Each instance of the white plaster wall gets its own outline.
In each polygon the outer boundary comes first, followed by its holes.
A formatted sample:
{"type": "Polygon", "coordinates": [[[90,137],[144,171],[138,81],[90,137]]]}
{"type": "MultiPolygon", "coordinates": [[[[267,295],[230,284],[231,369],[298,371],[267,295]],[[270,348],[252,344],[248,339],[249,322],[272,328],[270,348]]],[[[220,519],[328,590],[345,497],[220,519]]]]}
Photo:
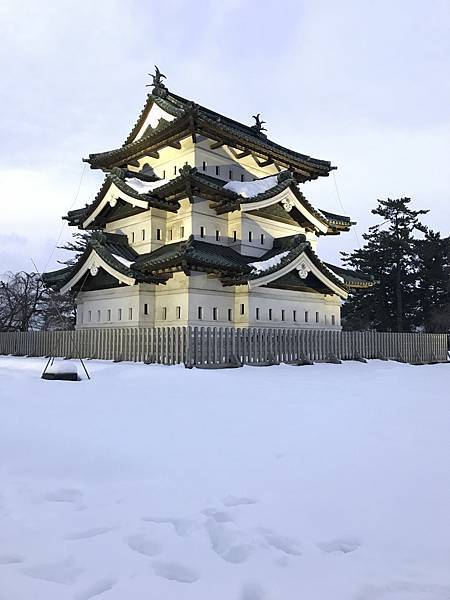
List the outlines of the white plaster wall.
{"type": "Polygon", "coordinates": [[[274,327],[286,327],[319,329],[340,329],[340,299],[334,295],[328,295],[260,287],[248,291],[249,325],[253,326],[274,327]],[[259,320],[255,316],[259,307],[259,320]],[[272,312],[272,319],[269,318],[269,308],[272,312]],[[281,319],[283,309],[285,320],[281,319]],[[306,312],[308,313],[308,321],[305,317],[306,312]],[[317,312],[318,321],[315,320],[317,312]],[[296,319],[294,322],[294,310],[296,319]]]}
{"type": "Polygon", "coordinates": [[[189,277],[182,273],[174,273],[172,278],[164,285],[141,284],[134,286],[125,286],[109,290],[90,291],[79,294],[77,301],[77,328],[131,326],[229,326],[244,327],[249,326],[324,329],[340,329],[340,299],[334,296],[261,287],[249,291],[247,286],[223,287],[218,278],[199,272],[193,272],[189,277]],[[148,307],[148,315],[143,311],[146,303],[148,307]],[[198,310],[202,307],[202,317],[200,320],[198,310]],[[217,319],[214,319],[214,308],[217,308],[217,319]],[[308,322],[305,321],[305,311],[308,311],[308,322]],[[108,310],[111,310],[111,320],[108,320],[108,310]],[[285,321],[282,320],[282,310],[285,311],[285,321]],[[272,309],[272,319],[269,318],[269,309],[272,309]],[[259,307],[259,321],[255,316],[259,307]],[[296,322],[293,318],[294,309],[296,313],[296,322]],[[132,319],[128,312],[132,308],[132,319]],[[119,309],[123,311],[119,320],[119,309]],[[229,308],[231,312],[231,322],[229,318],[229,308]],[[96,317],[100,310],[100,320],[96,317]],[[87,317],[91,311],[91,320],[87,317]],[[177,307],[181,310],[179,315],[177,307]]]}
{"type": "Polygon", "coordinates": [[[147,284],[139,284],[132,286],[123,286],[111,289],[80,292],[77,297],[77,321],[76,328],[140,326],[153,326],[155,286],[147,284]],[[149,315],[144,315],[144,304],[148,304],[149,315]],[[111,310],[111,319],[107,318],[111,310]],[[121,312],[121,318],[119,318],[119,308],[121,312]],[[100,319],[98,319],[98,311],[100,311],[100,319]],[[130,309],[133,311],[130,319],[130,309]],[[91,320],[89,320],[89,311],[91,315],[91,320]]]}
{"type": "Polygon", "coordinates": [[[254,179],[264,177],[278,173],[278,169],[273,164],[266,167],[259,167],[251,155],[240,159],[236,158],[226,145],[213,150],[209,147],[216,142],[200,137],[196,146],[195,153],[195,165],[199,171],[226,181],[234,180],[241,181],[241,175],[244,181],[251,181],[254,179]],[[203,162],[206,162],[206,169],[203,168],[203,162]],[[216,167],[219,167],[219,173],[216,172],[216,167]],[[229,171],[233,172],[231,178],[229,171]]]}
{"type": "MultiPolygon", "coordinates": [[[[191,137],[189,136],[180,141],[181,145],[181,149],[169,147],[165,147],[159,150],[159,159],[149,156],[145,156],[139,159],[139,167],[137,170],[141,170],[146,165],[150,166],[158,177],[164,179],[172,179],[179,175],[179,170],[187,163],[194,167],[196,159],[195,157],[196,151],[191,137]]],[[[136,170],[135,166],[130,168],[130,170],[136,170]]]]}

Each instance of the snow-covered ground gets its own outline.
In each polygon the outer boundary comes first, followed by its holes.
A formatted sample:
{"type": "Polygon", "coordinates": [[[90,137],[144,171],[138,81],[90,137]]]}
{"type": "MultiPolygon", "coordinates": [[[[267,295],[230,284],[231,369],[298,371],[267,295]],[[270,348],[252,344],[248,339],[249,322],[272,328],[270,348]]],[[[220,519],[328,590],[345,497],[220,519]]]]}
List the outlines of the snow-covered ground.
{"type": "Polygon", "coordinates": [[[450,598],[449,508],[450,500],[448,425],[450,365],[416,367],[381,361],[305,367],[284,366],[216,371],[87,361],[92,381],[56,382],[39,379],[45,360],[4,357],[0,359],[0,600],[260,600],[442,600],[450,598]]]}

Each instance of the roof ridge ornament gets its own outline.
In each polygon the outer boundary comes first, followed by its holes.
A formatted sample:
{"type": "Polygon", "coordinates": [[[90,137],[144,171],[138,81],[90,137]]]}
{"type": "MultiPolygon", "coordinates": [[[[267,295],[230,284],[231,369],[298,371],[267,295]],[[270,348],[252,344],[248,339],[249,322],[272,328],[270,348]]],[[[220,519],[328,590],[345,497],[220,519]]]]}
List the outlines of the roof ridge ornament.
{"type": "Polygon", "coordinates": [[[255,119],[255,124],[251,126],[252,129],[265,136],[267,135],[263,132],[268,130],[263,126],[266,122],[260,119],[260,113],[256,113],[258,114],[252,116],[253,119],[255,119]]]}
{"type": "Polygon", "coordinates": [[[167,78],[159,69],[155,64],[155,74],[148,73],[152,78],[152,83],[145,86],[148,87],[153,87],[152,94],[163,97],[167,94],[167,87],[162,80],[167,78]]]}

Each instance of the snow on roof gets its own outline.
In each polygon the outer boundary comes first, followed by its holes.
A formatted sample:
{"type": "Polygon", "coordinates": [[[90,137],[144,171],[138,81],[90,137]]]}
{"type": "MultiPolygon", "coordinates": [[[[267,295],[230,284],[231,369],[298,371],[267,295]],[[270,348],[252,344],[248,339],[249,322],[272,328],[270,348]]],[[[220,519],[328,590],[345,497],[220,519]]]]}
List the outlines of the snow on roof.
{"type": "Polygon", "coordinates": [[[282,260],[285,257],[291,252],[288,250],[272,257],[264,261],[259,261],[248,264],[253,268],[253,273],[261,273],[266,271],[278,265],[282,260]]]}
{"type": "Polygon", "coordinates": [[[128,268],[130,268],[130,267],[133,262],[134,261],[131,261],[127,260],[121,256],[116,254],[113,254],[113,257],[122,264],[128,268]]]}
{"type": "Polygon", "coordinates": [[[267,177],[253,181],[245,182],[231,181],[223,186],[226,189],[237,193],[245,198],[249,198],[254,197],[265,192],[278,184],[278,179],[277,175],[272,175],[274,176],[267,177]]]}
{"type": "Polygon", "coordinates": [[[167,179],[163,179],[151,182],[145,181],[134,177],[125,178],[126,184],[136,191],[141,194],[145,194],[150,192],[157,188],[166,184],[171,180],[167,179]]]}

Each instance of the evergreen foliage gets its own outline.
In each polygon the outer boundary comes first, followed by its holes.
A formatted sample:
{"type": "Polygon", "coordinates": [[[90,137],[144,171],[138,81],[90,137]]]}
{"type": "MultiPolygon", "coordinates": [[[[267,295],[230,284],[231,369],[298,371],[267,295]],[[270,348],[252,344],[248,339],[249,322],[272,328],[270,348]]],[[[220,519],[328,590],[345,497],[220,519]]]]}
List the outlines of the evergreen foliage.
{"type": "Polygon", "coordinates": [[[449,295],[448,240],[442,240],[439,234],[428,230],[420,221],[420,217],[429,211],[410,209],[410,198],[378,200],[378,206],[371,212],[381,217],[382,222],[369,228],[368,233],[363,236],[365,243],[363,247],[349,254],[343,253],[345,263],[352,268],[373,276],[377,283],[373,287],[353,292],[343,307],[343,322],[346,329],[389,331],[399,332],[420,330],[433,331],[446,331],[445,316],[448,312],[449,295]],[[421,233],[424,238],[417,238],[421,233]]]}

